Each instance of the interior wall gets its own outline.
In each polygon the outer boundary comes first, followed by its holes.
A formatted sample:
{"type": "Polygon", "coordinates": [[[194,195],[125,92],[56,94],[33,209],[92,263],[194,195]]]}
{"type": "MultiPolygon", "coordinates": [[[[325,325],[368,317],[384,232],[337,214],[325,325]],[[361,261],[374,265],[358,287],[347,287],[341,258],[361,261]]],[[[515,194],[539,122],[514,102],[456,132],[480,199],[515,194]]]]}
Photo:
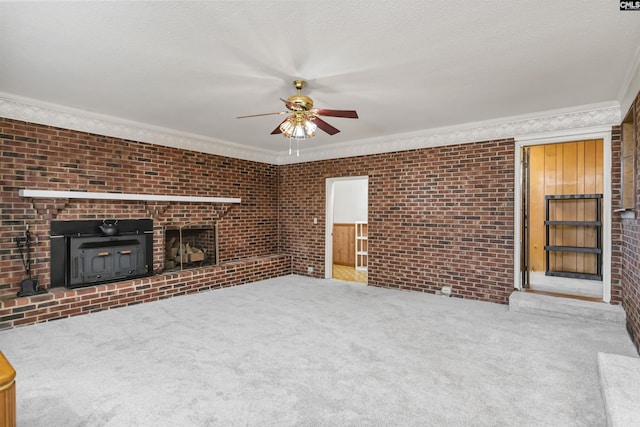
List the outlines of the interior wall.
{"type": "Polygon", "coordinates": [[[514,213],[514,139],[501,140],[287,165],[280,166],[279,190],[281,251],[292,255],[294,273],[307,275],[307,267],[314,267],[314,277],[324,277],[325,231],[325,179],[334,177],[369,176],[368,280],[370,285],[430,292],[438,291],[444,286],[452,286],[454,296],[505,303],[513,289],[514,213]],[[319,218],[314,226],[313,217],[319,218]]]}
{"type": "Polygon", "coordinates": [[[334,223],[354,223],[358,221],[367,222],[368,196],[368,183],[366,179],[352,180],[336,181],[334,184],[334,223]]]}
{"type": "Polygon", "coordinates": [[[32,239],[39,235],[38,260],[33,263],[32,270],[40,285],[47,286],[49,282],[49,250],[48,239],[51,219],[154,218],[154,271],[162,270],[164,264],[162,227],[170,224],[176,226],[188,223],[210,223],[219,218],[219,253],[221,262],[277,253],[277,173],[277,166],[137,142],[0,118],[1,206],[0,230],[0,296],[15,294],[26,275],[14,239],[24,234],[25,224],[29,222],[32,239]],[[201,196],[240,197],[243,203],[229,207],[215,204],[187,203],[160,204],[129,201],[102,201],[78,199],[61,200],[27,199],[17,196],[20,188],[48,190],[63,190],[201,196]]]}

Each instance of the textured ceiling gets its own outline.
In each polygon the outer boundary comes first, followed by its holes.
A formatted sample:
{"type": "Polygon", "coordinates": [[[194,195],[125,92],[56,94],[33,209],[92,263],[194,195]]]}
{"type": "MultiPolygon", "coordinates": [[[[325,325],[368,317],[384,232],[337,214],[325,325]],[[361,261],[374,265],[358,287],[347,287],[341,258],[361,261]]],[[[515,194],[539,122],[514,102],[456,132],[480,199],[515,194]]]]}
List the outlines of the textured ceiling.
{"type": "Polygon", "coordinates": [[[333,136],[321,133],[302,148],[312,150],[326,146],[336,150],[356,142],[394,140],[400,135],[413,135],[433,129],[496,120],[507,117],[544,115],[549,110],[569,111],[593,104],[620,105],[637,72],[640,41],[640,13],[619,11],[617,0],[455,1],[346,0],[240,1],[195,2],[0,2],[0,97],[67,108],[108,120],[125,119],[129,125],[163,128],[186,137],[183,144],[198,140],[197,150],[210,143],[212,152],[223,145],[278,156],[289,148],[284,137],[269,134],[283,118],[279,115],[238,120],[235,116],[284,111],[280,99],[295,93],[291,80],[305,78],[309,85],[302,93],[313,98],[317,108],[356,109],[361,119],[325,118],[342,132],[333,136]]]}

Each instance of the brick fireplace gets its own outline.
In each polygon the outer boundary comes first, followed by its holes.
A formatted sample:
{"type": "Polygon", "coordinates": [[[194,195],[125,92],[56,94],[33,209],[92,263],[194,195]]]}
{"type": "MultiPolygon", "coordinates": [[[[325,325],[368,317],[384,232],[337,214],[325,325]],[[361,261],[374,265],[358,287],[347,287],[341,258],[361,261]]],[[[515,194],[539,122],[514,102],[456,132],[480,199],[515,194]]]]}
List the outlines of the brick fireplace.
{"type": "Polygon", "coordinates": [[[217,224],[189,224],[182,227],[173,227],[169,226],[165,231],[165,271],[176,270],[182,270],[207,265],[214,265],[218,264],[217,253],[217,224]]]}
{"type": "Polygon", "coordinates": [[[136,219],[134,220],[114,220],[108,223],[108,235],[103,232],[105,220],[64,221],[51,221],[51,244],[51,287],[62,286],[73,288],[151,275],[153,262],[153,221],[148,219],[136,219]]]}
{"type": "Polygon", "coordinates": [[[277,211],[277,166],[148,144],[0,118],[0,131],[2,170],[0,233],[0,329],[49,320],[211,289],[242,284],[291,273],[291,256],[278,254],[277,211]],[[119,225],[127,221],[147,220],[152,224],[148,234],[152,241],[151,264],[148,276],[124,278],[117,281],[106,281],[76,288],[58,285],[54,278],[56,267],[52,265],[52,251],[57,251],[55,239],[51,239],[52,224],[56,222],[88,221],[94,224],[102,223],[104,217],[117,219],[119,225]],[[206,250],[206,263],[193,262],[186,268],[168,269],[166,265],[167,237],[181,229],[188,246],[206,250]],[[46,294],[15,298],[25,273],[15,240],[23,236],[27,223],[32,237],[32,275],[40,287],[48,290],[46,294]],[[167,196],[169,200],[106,200],[93,198],[47,197],[20,196],[23,189],[74,192],[89,194],[130,194],[167,196]],[[242,203],[214,203],[197,200],[215,197],[240,199],[242,203]],[[192,240],[195,227],[209,236],[192,240]],[[218,239],[214,238],[214,226],[218,239]]]}

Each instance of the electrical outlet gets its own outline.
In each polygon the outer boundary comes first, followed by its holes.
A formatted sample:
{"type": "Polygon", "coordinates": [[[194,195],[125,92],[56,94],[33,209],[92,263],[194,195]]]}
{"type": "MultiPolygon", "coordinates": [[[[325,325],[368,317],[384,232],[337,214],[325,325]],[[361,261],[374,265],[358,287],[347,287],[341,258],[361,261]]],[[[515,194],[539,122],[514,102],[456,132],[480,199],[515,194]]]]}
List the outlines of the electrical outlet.
{"type": "Polygon", "coordinates": [[[313,273],[314,271],[314,267],[312,266],[308,266],[307,269],[307,273],[313,273]]]}
{"type": "Polygon", "coordinates": [[[445,296],[446,297],[450,297],[452,293],[452,288],[449,286],[443,286],[441,290],[441,295],[445,296]]]}

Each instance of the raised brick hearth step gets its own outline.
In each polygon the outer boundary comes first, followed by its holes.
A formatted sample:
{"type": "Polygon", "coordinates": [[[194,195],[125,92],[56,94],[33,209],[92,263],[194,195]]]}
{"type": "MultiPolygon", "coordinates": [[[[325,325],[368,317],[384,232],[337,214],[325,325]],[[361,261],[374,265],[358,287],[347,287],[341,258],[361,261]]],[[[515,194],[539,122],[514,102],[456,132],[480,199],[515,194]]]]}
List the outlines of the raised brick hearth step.
{"type": "Polygon", "coordinates": [[[23,325],[27,325],[131,305],[214,289],[228,287],[291,274],[292,270],[291,255],[269,255],[226,262],[216,266],[207,266],[188,270],[172,272],[143,278],[80,288],[72,290],[60,287],[51,289],[48,293],[32,296],[0,300],[0,330],[23,325]]]}

